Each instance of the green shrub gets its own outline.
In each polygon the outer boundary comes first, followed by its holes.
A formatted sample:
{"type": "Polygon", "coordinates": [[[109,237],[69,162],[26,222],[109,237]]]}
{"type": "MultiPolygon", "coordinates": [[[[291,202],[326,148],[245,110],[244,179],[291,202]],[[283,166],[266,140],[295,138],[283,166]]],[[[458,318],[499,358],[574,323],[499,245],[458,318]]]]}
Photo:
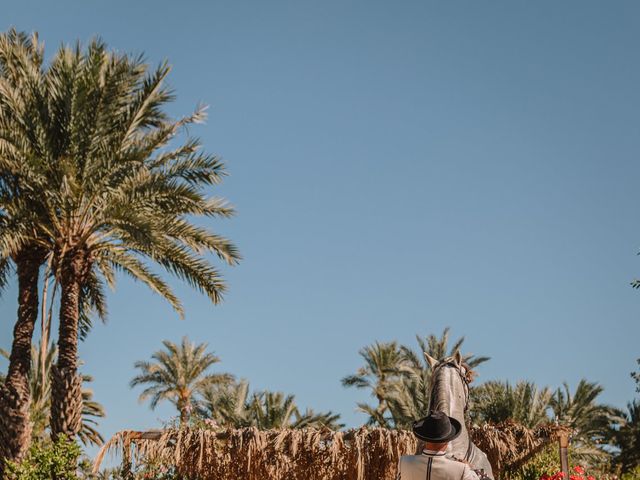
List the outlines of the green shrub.
{"type": "Polygon", "coordinates": [[[508,472],[506,478],[509,478],[513,480],[538,480],[544,475],[551,475],[559,470],[560,466],[557,446],[553,445],[549,445],[523,466],[513,472],[508,472]]]}
{"type": "Polygon", "coordinates": [[[634,469],[628,472],[621,475],[621,480],[640,480],[640,466],[636,466],[634,469]]]}
{"type": "Polygon", "coordinates": [[[77,469],[77,463],[81,453],[80,447],[74,442],[63,437],[56,442],[40,443],[32,446],[27,455],[20,463],[7,462],[7,471],[6,476],[7,480],[78,480],[77,469]]]}

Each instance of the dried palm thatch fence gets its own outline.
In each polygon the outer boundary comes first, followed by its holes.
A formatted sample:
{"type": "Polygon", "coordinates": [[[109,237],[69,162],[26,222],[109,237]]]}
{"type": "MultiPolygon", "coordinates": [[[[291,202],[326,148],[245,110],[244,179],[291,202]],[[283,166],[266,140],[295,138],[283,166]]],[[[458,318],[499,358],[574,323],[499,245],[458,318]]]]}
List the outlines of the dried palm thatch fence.
{"type": "Polygon", "coordinates": [[[309,429],[258,430],[254,428],[219,431],[192,429],[167,430],[160,432],[137,432],[125,431],[115,435],[102,449],[96,459],[95,466],[96,471],[106,452],[115,449],[122,449],[125,466],[129,461],[130,451],[134,461],[150,461],[174,465],[182,475],[201,480],[239,479],[254,480],[280,479],[335,480],[393,479],[400,455],[416,452],[417,442],[409,432],[380,429],[362,429],[343,432],[309,429]]]}
{"type": "MultiPolygon", "coordinates": [[[[370,479],[391,480],[395,478],[398,460],[401,455],[416,453],[419,446],[411,432],[374,428],[363,428],[341,432],[311,429],[293,430],[288,429],[260,431],[254,428],[218,431],[202,429],[172,429],[154,432],[122,431],[115,435],[101,450],[95,460],[94,471],[98,470],[107,452],[121,451],[125,468],[131,468],[132,463],[149,462],[173,465],[182,475],[200,480],[268,480],[361,480],[370,479]]],[[[500,424],[471,430],[474,440],[488,455],[497,472],[525,462],[557,437],[559,427],[549,426],[531,430],[512,424],[500,424]]]]}
{"type": "Polygon", "coordinates": [[[501,478],[503,472],[513,472],[525,464],[552,442],[558,441],[560,435],[569,433],[571,429],[555,424],[544,424],[532,429],[512,421],[507,421],[496,424],[488,423],[478,427],[473,427],[469,432],[476,446],[486,453],[496,478],[501,478]]]}

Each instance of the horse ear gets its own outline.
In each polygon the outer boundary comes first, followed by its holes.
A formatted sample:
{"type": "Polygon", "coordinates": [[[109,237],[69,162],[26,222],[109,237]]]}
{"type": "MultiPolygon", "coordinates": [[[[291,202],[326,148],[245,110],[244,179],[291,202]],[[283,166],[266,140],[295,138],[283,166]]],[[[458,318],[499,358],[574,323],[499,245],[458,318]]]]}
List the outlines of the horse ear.
{"type": "Polygon", "coordinates": [[[459,350],[458,349],[455,353],[454,358],[455,361],[458,366],[462,365],[463,359],[461,354],[459,350]]]}
{"type": "Polygon", "coordinates": [[[423,352],[424,354],[424,356],[430,367],[432,369],[438,364],[438,360],[437,360],[429,355],[427,352],[423,352]]]}

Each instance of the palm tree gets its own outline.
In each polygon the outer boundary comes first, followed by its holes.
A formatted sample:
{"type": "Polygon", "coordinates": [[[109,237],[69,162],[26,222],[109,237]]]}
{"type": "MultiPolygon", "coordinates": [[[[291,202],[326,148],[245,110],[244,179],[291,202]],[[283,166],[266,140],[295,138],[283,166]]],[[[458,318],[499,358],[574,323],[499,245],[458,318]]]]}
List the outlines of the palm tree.
{"type": "Polygon", "coordinates": [[[16,116],[20,113],[24,118],[34,114],[31,91],[34,81],[38,79],[43,59],[43,51],[36,35],[28,36],[12,29],[5,34],[0,35],[0,287],[4,286],[14,265],[18,281],[18,313],[15,325],[7,375],[0,389],[0,477],[4,466],[2,459],[13,460],[21,458],[28,448],[30,436],[29,411],[30,393],[28,379],[31,363],[31,343],[38,312],[38,285],[40,268],[45,259],[46,250],[43,244],[39,218],[42,212],[34,197],[38,192],[42,183],[40,159],[26,156],[15,150],[11,140],[16,128],[16,116]]]}
{"type": "MultiPolygon", "coordinates": [[[[640,371],[636,372],[632,372],[631,374],[632,379],[633,378],[636,383],[636,391],[639,392],[640,392],[640,371]]],[[[637,362],[640,367],[640,357],[637,361],[637,362]]]]}
{"type": "Polygon", "coordinates": [[[140,373],[130,381],[131,388],[141,385],[146,387],[139,397],[140,402],[150,399],[150,405],[153,410],[162,401],[168,401],[174,404],[179,411],[181,425],[188,421],[194,408],[198,408],[199,396],[213,385],[232,382],[233,378],[230,374],[215,374],[207,372],[213,365],[220,362],[220,358],[206,351],[208,345],[204,343],[198,344],[190,342],[187,337],[183,337],[182,342],[178,345],[167,340],[162,342],[166,350],[159,350],[152,355],[153,362],[140,361],[135,363],[135,368],[139,369],[140,373]]]}
{"type": "Polygon", "coordinates": [[[607,454],[599,447],[611,441],[611,426],[623,423],[622,412],[612,406],[597,403],[597,398],[604,389],[599,384],[582,379],[572,394],[567,383],[557,390],[552,397],[550,403],[555,420],[559,423],[572,428],[574,432],[573,439],[574,455],[589,459],[595,460],[607,454]]]}
{"type": "Polygon", "coordinates": [[[380,424],[387,409],[386,397],[394,384],[400,377],[405,360],[396,341],[391,342],[376,342],[372,345],[363,348],[358,352],[364,361],[365,365],[357,370],[355,374],[346,376],[342,380],[342,385],[346,387],[352,387],[371,390],[371,395],[377,399],[377,406],[372,407],[364,403],[358,404],[360,410],[370,415],[369,424],[376,423],[380,424]]]}
{"type": "Polygon", "coordinates": [[[300,412],[296,404],[294,395],[286,395],[281,392],[260,391],[254,394],[249,404],[252,420],[252,425],[261,430],[292,428],[302,428],[309,427],[314,428],[325,427],[333,429],[339,429],[342,425],[336,423],[340,416],[330,412],[318,414],[309,408],[303,413],[300,412]]]}
{"type": "Polygon", "coordinates": [[[640,465],[640,401],[635,400],[627,404],[627,412],[624,413],[624,422],[620,429],[614,433],[615,443],[620,450],[616,460],[619,464],[623,473],[629,472],[640,465]]]}
{"type": "Polygon", "coordinates": [[[327,428],[337,430],[345,426],[339,422],[340,416],[331,412],[317,413],[310,408],[301,413],[296,404],[294,395],[286,395],[281,392],[260,391],[250,394],[247,380],[243,381],[209,386],[204,393],[199,412],[202,417],[212,420],[217,425],[227,428],[236,428],[255,427],[262,430],[278,428],[327,428]]]}
{"type": "Polygon", "coordinates": [[[431,371],[428,369],[413,369],[409,368],[404,373],[401,379],[393,385],[386,396],[386,400],[391,418],[377,420],[377,424],[386,428],[406,429],[410,429],[415,420],[423,417],[427,415],[429,411],[430,399],[430,387],[431,371]]]}
{"type": "MultiPolygon", "coordinates": [[[[360,351],[360,355],[365,359],[366,366],[360,369],[357,374],[343,378],[343,385],[370,389],[379,401],[376,407],[363,403],[358,404],[359,410],[369,415],[369,424],[375,424],[381,427],[408,429],[415,420],[428,414],[430,399],[430,387],[432,368],[425,354],[436,360],[442,360],[453,355],[460,350],[464,341],[464,337],[458,339],[450,347],[449,342],[449,328],[445,328],[440,337],[432,334],[423,337],[416,335],[418,347],[417,351],[407,346],[398,346],[396,342],[384,343],[377,343],[360,351]]],[[[489,357],[467,354],[462,357],[469,368],[473,368],[489,360],[489,357]]]]}
{"type": "Polygon", "coordinates": [[[202,399],[198,405],[199,409],[198,412],[201,417],[211,420],[216,424],[226,427],[239,428],[248,427],[252,425],[252,421],[250,405],[249,383],[245,380],[237,382],[227,382],[210,385],[202,392],[202,399]]]}
{"type": "Polygon", "coordinates": [[[286,395],[281,392],[274,392],[264,391],[254,394],[250,404],[251,413],[256,427],[260,430],[285,428],[295,423],[295,418],[298,413],[294,395],[286,395]]]}
{"type": "MultiPolygon", "coordinates": [[[[402,371],[403,377],[391,391],[388,401],[395,428],[410,428],[415,419],[423,417],[428,413],[430,405],[430,389],[432,374],[432,365],[428,359],[440,361],[453,356],[461,350],[465,337],[460,337],[450,346],[450,330],[448,326],[443,331],[440,337],[430,334],[424,337],[416,336],[418,347],[417,352],[406,346],[401,347],[402,354],[406,361],[402,371]]],[[[490,357],[465,354],[461,356],[465,364],[469,369],[473,369],[490,359],[490,357]]]]}
{"type": "MultiPolygon", "coordinates": [[[[203,255],[211,251],[231,266],[239,260],[238,252],[228,240],[192,223],[194,216],[227,217],[234,213],[224,200],[206,197],[203,188],[220,182],[225,173],[221,159],[201,152],[199,141],[191,138],[178,142],[186,127],[204,120],[204,109],[198,109],[193,115],[177,120],[169,119],[163,108],[174,97],[164,84],[170,68],[164,63],[151,73],[142,59],[108,52],[104,44],[96,39],[84,51],[80,46],[60,48],[47,68],[30,85],[29,109],[14,107],[12,121],[3,136],[4,152],[16,159],[37,158],[44,167],[37,177],[40,194],[28,198],[47,238],[43,241],[51,255],[51,270],[60,289],[59,353],[56,366],[52,370],[52,434],[74,435],[80,429],[81,407],[81,379],[77,372],[77,343],[85,306],[89,305],[101,316],[105,314],[104,285],[115,286],[115,273],[120,272],[140,281],[165,298],[179,314],[183,313],[181,304],[161,276],[151,270],[146,261],[154,262],[207,295],[215,304],[221,301],[226,286],[219,273],[203,255]]],[[[15,102],[13,96],[6,94],[5,102],[15,102]]]]}
{"type": "MultiPolygon", "coordinates": [[[[32,362],[29,378],[31,400],[29,413],[32,427],[32,440],[45,441],[50,430],[51,384],[50,371],[55,362],[57,350],[53,343],[43,349],[33,346],[31,356],[40,360],[32,362]],[[45,359],[41,362],[39,357],[43,351],[45,359]]],[[[82,425],[78,435],[83,445],[99,445],[103,443],[103,438],[97,430],[97,419],[105,417],[104,407],[93,399],[93,393],[91,389],[83,387],[82,392],[83,405],[82,414],[82,425]]],[[[92,382],[93,378],[88,375],[82,375],[83,385],[92,382]]],[[[0,355],[9,359],[9,354],[5,351],[0,349],[0,355]]]]}
{"type": "MultiPolygon", "coordinates": [[[[208,296],[215,304],[221,301],[225,286],[218,272],[203,256],[203,252],[213,252],[229,264],[234,265],[239,257],[235,248],[228,240],[190,223],[189,216],[227,217],[233,212],[222,200],[206,198],[201,187],[219,182],[224,174],[223,165],[217,157],[200,153],[198,141],[189,140],[172,151],[161,150],[187,125],[199,122],[205,118],[201,109],[188,118],[175,121],[168,118],[161,108],[173,97],[163,82],[171,69],[164,64],[148,75],[140,60],[108,53],[103,43],[92,42],[84,54],[63,49],[51,68],[62,83],[71,77],[72,99],[64,88],[54,100],[77,106],[77,111],[70,111],[63,124],[72,134],[61,158],[72,160],[60,170],[63,179],[74,183],[74,190],[62,189],[52,202],[58,212],[56,270],[61,290],[59,348],[60,354],[54,377],[54,395],[53,416],[63,419],[73,401],[68,394],[77,368],[77,339],[80,310],[78,299],[82,288],[100,289],[101,279],[113,284],[113,270],[122,271],[145,283],[163,296],[182,314],[182,305],[166,284],[143,263],[142,258],[153,260],[208,296]]],[[[56,431],[65,432],[62,423],[56,431]]]]}
{"type": "MultiPolygon", "coordinates": [[[[82,391],[82,424],[78,436],[81,442],[85,445],[100,445],[104,443],[104,439],[97,429],[97,419],[102,418],[106,416],[105,411],[102,405],[93,399],[93,391],[85,387],[82,391]]],[[[81,376],[84,384],[89,383],[93,381],[93,377],[85,374],[81,376]]]]}
{"type": "MultiPolygon", "coordinates": [[[[425,353],[434,359],[440,361],[446,358],[454,356],[456,352],[460,352],[465,339],[465,337],[460,337],[449,348],[449,340],[450,328],[446,327],[440,337],[430,334],[424,337],[416,336],[418,347],[417,352],[405,346],[402,347],[402,351],[413,370],[426,370],[430,371],[431,367],[426,360],[425,353]]],[[[463,354],[462,357],[465,364],[472,369],[489,360],[491,357],[482,356],[478,357],[472,354],[463,354]]]]}
{"type": "Polygon", "coordinates": [[[549,418],[547,414],[551,398],[551,392],[547,387],[539,388],[532,382],[520,381],[514,387],[509,382],[495,381],[490,381],[472,389],[471,398],[470,416],[474,424],[478,425],[489,422],[496,424],[510,420],[531,429],[548,422],[549,418]]]}
{"type": "Polygon", "coordinates": [[[340,414],[335,414],[331,411],[327,412],[316,413],[313,409],[308,408],[303,412],[299,412],[297,420],[290,428],[324,428],[332,430],[339,430],[344,428],[345,424],[339,422],[340,418],[340,414]]]}

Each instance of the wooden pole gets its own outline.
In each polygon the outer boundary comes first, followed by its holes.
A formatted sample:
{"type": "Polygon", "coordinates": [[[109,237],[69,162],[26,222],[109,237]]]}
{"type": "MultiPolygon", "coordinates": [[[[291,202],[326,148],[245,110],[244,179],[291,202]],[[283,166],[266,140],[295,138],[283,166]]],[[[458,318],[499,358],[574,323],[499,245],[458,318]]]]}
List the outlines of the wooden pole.
{"type": "Polygon", "coordinates": [[[569,480],[569,471],[568,454],[569,438],[567,433],[561,433],[559,437],[559,452],[560,456],[561,470],[565,476],[565,480],[569,480]]]}

